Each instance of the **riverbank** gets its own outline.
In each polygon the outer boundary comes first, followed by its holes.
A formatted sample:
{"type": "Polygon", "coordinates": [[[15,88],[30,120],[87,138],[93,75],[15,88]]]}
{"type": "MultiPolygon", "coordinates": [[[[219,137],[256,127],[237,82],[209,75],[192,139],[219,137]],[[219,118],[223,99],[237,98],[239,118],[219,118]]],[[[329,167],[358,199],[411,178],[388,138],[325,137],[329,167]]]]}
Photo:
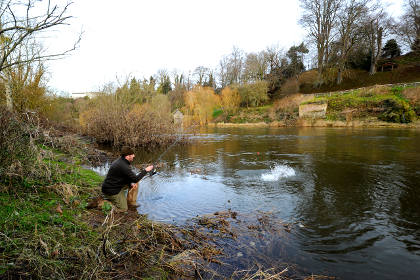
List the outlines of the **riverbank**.
{"type": "MultiPolygon", "coordinates": [[[[198,217],[188,225],[178,226],[151,221],[144,215],[138,214],[135,208],[125,213],[117,212],[108,202],[88,210],[88,203],[100,195],[100,186],[104,177],[82,167],[106,160],[114,155],[98,150],[93,143],[77,135],[60,134],[44,134],[44,144],[38,145],[44,168],[48,169],[50,177],[46,179],[16,181],[0,184],[0,222],[1,226],[0,241],[1,256],[0,261],[0,278],[13,279],[31,278],[42,279],[186,279],[230,278],[245,279],[270,279],[277,277],[284,279],[294,279],[298,272],[287,264],[267,269],[252,267],[239,271],[234,267],[224,267],[224,260],[231,258],[231,252],[225,252],[223,246],[228,242],[234,242],[243,232],[256,234],[262,230],[272,230],[276,235],[292,230],[293,226],[273,221],[268,224],[270,216],[260,213],[264,218],[258,217],[251,222],[247,219],[242,219],[241,214],[228,210],[198,217]]],[[[310,279],[318,279],[322,276],[310,276],[310,279]]],[[[306,278],[300,274],[300,279],[306,278]]]]}
{"type": "Polygon", "coordinates": [[[336,92],[312,94],[296,94],[288,95],[276,101],[272,104],[260,107],[240,108],[236,114],[226,119],[216,119],[208,126],[233,127],[347,127],[364,127],[369,128],[382,127],[405,128],[420,128],[420,90],[419,83],[411,83],[409,84],[381,85],[336,92]]]}
{"type": "Polygon", "coordinates": [[[277,121],[266,123],[267,122],[243,123],[209,123],[208,126],[211,127],[328,127],[369,128],[382,128],[386,127],[391,128],[401,128],[420,129],[420,120],[417,120],[411,123],[406,124],[398,123],[391,123],[382,121],[374,120],[363,120],[341,121],[337,121],[318,119],[299,119],[293,122],[287,121],[277,121]]]}
{"type": "Polygon", "coordinates": [[[26,180],[9,180],[8,184],[0,183],[0,222],[1,226],[0,239],[0,278],[11,279],[133,279],[172,279],[192,277],[201,270],[196,267],[199,263],[210,262],[219,252],[207,240],[203,234],[197,232],[192,228],[179,228],[171,225],[154,222],[137,213],[136,208],[124,213],[117,212],[110,204],[106,203],[89,210],[88,203],[100,195],[100,187],[104,178],[96,173],[83,167],[107,160],[114,155],[96,149],[95,145],[76,135],[52,135],[45,133],[44,144],[38,144],[41,160],[51,177],[26,180]],[[194,250],[194,257],[175,258],[183,253],[187,250],[194,250]]]}

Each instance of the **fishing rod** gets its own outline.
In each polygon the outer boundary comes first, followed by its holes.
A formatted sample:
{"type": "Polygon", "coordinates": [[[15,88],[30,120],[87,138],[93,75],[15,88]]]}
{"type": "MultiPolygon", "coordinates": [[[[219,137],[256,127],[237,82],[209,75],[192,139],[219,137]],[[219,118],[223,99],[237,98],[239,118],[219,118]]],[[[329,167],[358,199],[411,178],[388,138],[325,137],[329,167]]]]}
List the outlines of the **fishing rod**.
{"type": "Polygon", "coordinates": [[[166,153],[178,142],[181,138],[180,134],[179,134],[176,140],[170,146],[166,148],[164,152],[160,154],[160,156],[155,160],[153,164],[153,168],[152,170],[148,172],[150,177],[157,173],[157,172],[156,168],[157,164],[166,153]]]}

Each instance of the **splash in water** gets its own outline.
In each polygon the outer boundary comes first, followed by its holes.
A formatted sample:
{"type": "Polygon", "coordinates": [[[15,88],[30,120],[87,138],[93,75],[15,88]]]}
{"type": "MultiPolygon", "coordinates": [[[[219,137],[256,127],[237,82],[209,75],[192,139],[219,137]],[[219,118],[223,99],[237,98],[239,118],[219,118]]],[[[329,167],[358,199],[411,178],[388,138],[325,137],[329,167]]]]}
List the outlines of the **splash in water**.
{"type": "Polygon", "coordinates": [[[288,177],[295,176],[295,173],[294,169],[288,166],[284,165],[275,165],[274,168],[271,168],[270,172],[262,174],[260,178],[264,181],[276,181],[280,179],[281,178],[286,178],[288,177]]]}

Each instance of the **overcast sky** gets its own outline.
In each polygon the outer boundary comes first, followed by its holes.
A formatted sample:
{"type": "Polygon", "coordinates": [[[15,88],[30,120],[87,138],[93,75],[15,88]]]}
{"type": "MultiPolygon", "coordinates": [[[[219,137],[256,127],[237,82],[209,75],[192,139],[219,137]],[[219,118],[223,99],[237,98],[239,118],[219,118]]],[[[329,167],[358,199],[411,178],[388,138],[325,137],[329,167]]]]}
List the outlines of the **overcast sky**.
{"type": "MultiPolygon", "coordinates": [[[[127,76],[141,78],[156,74],[159,69],[174,70],[187,74],[198,66],[215,68],[222,56],[231,53],[234,45],[246,52],[257,52],[274,45],[287,49],[294,44],[298,44],[305,39],[305,32],[298,24],[300,9],[297,0],[172,0],[74,0],[69,10],[69,15],[73,16],[69,26],[59,29],[46,45],[51,50],[69,47],[76,38],[79,32],[83,31],[82,39],[77,50],[65,59],[48,63],[49,80],[47,85],[58,93],[97,91],[109,82],[124,81],[127,76]]],[[[401,0],[382,0],[390,4],[389,9],[391,13],[399,14],[401,0]]]]}

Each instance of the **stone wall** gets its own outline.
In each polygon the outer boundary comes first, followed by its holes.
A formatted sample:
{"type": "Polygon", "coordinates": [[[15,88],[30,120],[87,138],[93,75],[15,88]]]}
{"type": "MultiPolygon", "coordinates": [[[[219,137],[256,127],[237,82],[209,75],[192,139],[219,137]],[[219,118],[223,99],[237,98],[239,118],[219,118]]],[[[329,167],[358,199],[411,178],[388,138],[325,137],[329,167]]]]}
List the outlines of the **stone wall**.
{"type": "Polygon", "coordinates": [[[299,117],[302,118],[324,118],[326,114],[327,106],[326,102],[325,104],[308,104],[300,105],[299,108],[299,117]]]}

